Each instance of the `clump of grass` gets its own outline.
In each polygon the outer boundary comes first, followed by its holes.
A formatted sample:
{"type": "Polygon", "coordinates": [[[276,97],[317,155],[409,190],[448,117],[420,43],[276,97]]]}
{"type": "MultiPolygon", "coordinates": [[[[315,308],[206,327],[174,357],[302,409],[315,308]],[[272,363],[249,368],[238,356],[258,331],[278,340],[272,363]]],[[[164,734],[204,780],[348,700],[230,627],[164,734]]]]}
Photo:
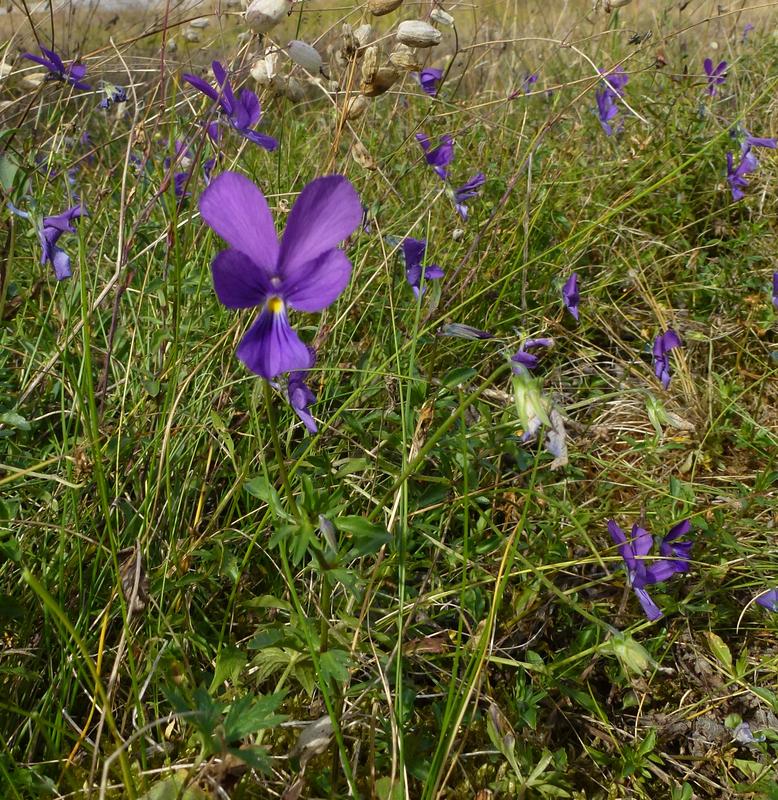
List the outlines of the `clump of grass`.
{"type": "MultiPolygon", "coordinates": [[[[752,601],[775,580],[776,333],[769,289],[775,248],[775,155],[765,150],[743,201],[732,202],[724,167],[735,123],[764,138],[774,133],[772,9],[709,12],[666,2],[650,19],[637,2],[610,15],[514,3],[449,8],[458,26],[428,58],[446,74],[434,100],[406,75],[355,120],[344,120],[344,97],[326,82],[346,80],[348,61],[337,68],[341,21],[359,26],[365,12],[300,2],[273,41],[314,40],[333,74],[308,82],[295,102],[283,80],[262,89],[263,130],[281,141],[272,155],[229,132],[216,148],[204,135],[205,106],[179,79],[220,57],[239,85],[269,41],[241,40],[238,15],[213,16],[198,42],[185,43],[188,10],[127,11],[109,46],[109,10],[78,9],[62,17],[10,15],[5,61],[11,63],[0,167],[5,221],[2,275],[0,574],[0,783],[7,797],[527,797],[773,797],[778,722],[774,615],[752,601]],[[319,356],[309,378],[319,432],[309,436],[279,389],[246,371],[234,354],[250,318],[225,310],[214,296],[208,267],[222,245],[198,216],[205,160],[219,156],[216,172],[239,171],[259,184],[279,220],[305,184],[326,171],[348,175],[366,208],[365,226],[346,245],[354,273],[343,295],[319,316],[297,315],[294,325],[319,356]],[[687,517],[694,527],[691,570],[650,589],[666,616],[649,624],[629,586],[605,522],[638,523],[660,537],[687,517]],[[128,87],[129,100],[106,111],[66,87],[24,88],[17,50],[34,46],[32,31],[66,30],[61,50],[84,56],[90,74],[128,87]],[[58,282],[40,259],[35,220],[74,203],[74,193],[90,212],[59,244],[72,256],[73,278],[58,282]],[[487,181],[462,221],[414,137],[454,135],[451,186],[483,170],[487,181]],[[622,131],[606,137],[597,119],[598,70],[620,66],[631,76],[619,112],[622,131]],[[417,299],[407,283],[399,242],[408,237],[427,240],[426,259],[446,272],[417,299]],[[546,451],[548,425],[527,438],[528,410],[561,414],[566,431],[567,463],[546,451]],[[667,391],[653,376],[651,342],[669,327],[681,334],[667,391]],[[513,376],[508,360],[527,338],[553,338],[530,375],[513,376]],[[731,66],[715,97],[707,96],[703,59],[721,53],[731,66]],[[582,282],[579,324],[564,310],[560,288],[574,270],[582,282]],[[491,332],[490,340],[445,336],[453,323],[491,332]],[[183,197],[175,192],[178,171],[187,173],[183,197]]],[[[376,23],[387,32],[401,15],[376,23]]]]}

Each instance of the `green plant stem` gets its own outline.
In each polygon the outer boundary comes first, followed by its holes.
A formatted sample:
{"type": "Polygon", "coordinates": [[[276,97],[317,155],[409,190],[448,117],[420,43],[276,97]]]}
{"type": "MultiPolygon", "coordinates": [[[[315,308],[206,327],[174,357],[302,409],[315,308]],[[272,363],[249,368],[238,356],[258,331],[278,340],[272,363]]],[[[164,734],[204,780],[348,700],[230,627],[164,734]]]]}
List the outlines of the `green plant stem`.
{"type": "Polygon", "coordinates": [[[285,462],[285,456],[282,449],[278,432],[277,418],[273,401],[273,395],[272,388],[269,382],[263,380],[264,397],[273,446],[280,477],[284,488],[290,509],[296,519],[300,520],[300,513],[291,486],[288,473],[285,462]]]}

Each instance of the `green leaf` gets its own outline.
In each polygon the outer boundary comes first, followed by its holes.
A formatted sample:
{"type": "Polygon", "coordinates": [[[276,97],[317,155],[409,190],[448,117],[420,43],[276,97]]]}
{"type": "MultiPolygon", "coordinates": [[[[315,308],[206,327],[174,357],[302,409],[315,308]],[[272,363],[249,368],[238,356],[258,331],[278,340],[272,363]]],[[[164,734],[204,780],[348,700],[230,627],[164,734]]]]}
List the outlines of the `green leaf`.
{"type": "Polygon", "coordinates": [[[0,413],[0,422],[16,429],[27,431],[31,429],[30,423],[18,413],[11,411],[0,413]]]}
{"type": "Polygon", "coordinates": [[[244,483],[243,488],[251,495],[265,502],[276,517],[282,519],[287,519],[289,518],[284,508],[280,497],[277,491],[264,476],[258,476],[244,483]]]}
{"type": "Polygon", "coordinates": [[[337,682],[345,682],[349,676],[349,667],[350,663],[349,654],[345,651],[337,649],[328,650],[321,654],[320,659],[320,668],[322,676],[325,680],[333,679],[337,682]]]}
{"type": "Polygon", "coordinates": [[[392,536],[383,525],[375,524],[359,516],[344,516],[336,519],[335,524],[338,529],[352,535],[353,539],[352,552],[356,555],[368,555],[376,553],[385,545],[392,541],[392,536]]]}
{"type": "Polygon", "coordinates": [[[10,538],[0,542],[0,560],[4,559],[18,564],[22,558],[22,552],[18,540],[14,538],[10,538]]]}
{"type": "Polygon", "coordinates": [[[227,748],[227,752],[263,774],[269,774],[271,770],[270,760],[266,749],[263,747],[251,746],[253,747],[236,748],[232,747],[227,748]]]}
{"type": "Polygon", "coordinates": [[[18,170],[18,165],[12,157],[8,154],[0,155],[0,187],[6,194],[10,194],[13,188],[15,176],[18,170]]]}
{"type": "Polygon", "coordinates": [[[709,649],[716,659],[724,666],[728,673],[732,674],[733,670],[733,659],[729,648],[723,640],[713,632],[709,631],[704,633],[708,643],[709,649]]]}
{"type": "Polygon", "coordinates": [[[478,373],[474,368],[468,367],[460,367],[452,370],[446,374],[443,380],[443,385],[448,388],[453,388],[470,382],[478,373]]]}
{"type": "Polygon", "coordinates": [[[256,698],[248,694],[232,704],[223,724],[226,741],[235,742],[261,730],[275,726],[286,719],[286,715],[278,715],[274,713],[283,700],[286,694],[284,691],[256,698]]]}
{"type": "Polygon", "coordinates": [[[229,646],[224,646],[217,656],[214,676],[210,686],[210,691],[213,692],[223,683],[228,681],[234,685],[237,684],[241,672],[248,660],[246,655],[235,647],[229,646]]]}

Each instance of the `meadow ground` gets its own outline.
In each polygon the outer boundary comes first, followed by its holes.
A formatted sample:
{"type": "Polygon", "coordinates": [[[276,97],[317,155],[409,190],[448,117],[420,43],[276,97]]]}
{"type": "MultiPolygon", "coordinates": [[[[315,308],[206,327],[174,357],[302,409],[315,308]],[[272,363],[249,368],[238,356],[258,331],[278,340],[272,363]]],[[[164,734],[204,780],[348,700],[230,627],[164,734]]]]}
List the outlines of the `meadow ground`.
{"type": "Polygon", "coordinates": [[[227,2],[139,8],[61,3],[52,11],[15,0],[1,17],[0,236],[0,797],[5,798],[451,798],[778,798],[778,544],[778,280],[777,41],[773,3],[639,0],[608,13],[584,0],[441,3],[432,19],[440,44],[397,54],[395,34],[401,19],[429,20],[434,4],[409,2],[380,19],[356,2],[301,2],[261,41],[227,2]],[[212,59],[223,61],[233,86],[256,91],[263,107],[258,127],[248,94],[228,102],[213,87],[212,59]],[[37,40],[66,58],[60,80],[41,81],[37,40]],[[248,177],[265,193],[277,231],[290,232],[279,255],[260,196],[232,173],[248,177]],[[262,58],[294,38],[317,46],[322,72],[308,50],[262,58]],[[284,302],[299,337],[317,351],[312,370],[284,319],[284,302]],[[264,303],[262,327],[235,353],[259,310],[231,310],[264,303]],[[290,211],[308,182],[333,172],[349,179],[315,184],[290,211]],[[86,66],[87,91],[67,65],[77,56],[86,66]],[[427,93],[407,66],[432,67],[427,93]]]}

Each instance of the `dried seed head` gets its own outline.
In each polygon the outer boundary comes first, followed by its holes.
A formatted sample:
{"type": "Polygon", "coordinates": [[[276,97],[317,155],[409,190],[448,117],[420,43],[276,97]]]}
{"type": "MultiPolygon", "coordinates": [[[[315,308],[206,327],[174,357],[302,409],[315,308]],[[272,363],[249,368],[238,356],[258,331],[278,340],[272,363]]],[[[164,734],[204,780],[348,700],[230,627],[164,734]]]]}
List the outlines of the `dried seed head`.
{"type": "Polygon", "coordinates": [[[374,97],[382,94],[389,90],[398,79],[400,74],[396,68],[392,66],[383,66],[376,71],[370,81],[366,81],[362,83],[360,88],[363,94],[368,97],[374,97]]]}
{"type": "Polygon", "coordinates": [[[626,6],[632,1],[630,0],[605,0],[604,5],[604,9],[606,13],[610,13],[614,9],[626,6]]]}
{"type": "Polygon", "coordinates": [[[372,26],[369,24],[363,24],[354,29],[353,34],[355,40],[358,47],[363,48],[367,46],[372,38],[373,30],[372,26]]]}
{"type": "Polygon", "coordinates": [[[270,30],[283,19],[290,9],[290,0],[252,0],[245,12],[246,23],[254,33],[263,34],[270,30]]]}
{"type": "Polygon", "coordinates": [[[398,8],[402,5],[403,0],[368,0],[368,8],[373,15],[378,16],[385,15],[398,8]]]}
{"type": "Polygon", "coordinates": [[[192,28],[200,29],[204,29],[210,25],[210,19],[206,17],[202,17],[193,20],[189,23],[192,28]]]}
{"type": "Polygon", "coordinates": [[[259,84],[264,86],[269,85],[277,72],[277,64],[278,56],[276,52],[266,53],[265,56],[257,59],[252,66],[250,72],[251,77],[259,84]]]}
{"type": "Polygon", "coordinates": [[[361,72],[363,83],[371,83],[378,69],[379,51],[377,46],[371,45],[365,49],[362,63],[361,72]]]}
{"type": "Polygon", "coordinates": [[[344,112],[345,119],[352,120],[359,118],[367,109],[369,105],[369,99],[362,94],[351,96],[346,104],[344,112]]]}
{"type": "Polygon", "coordinates": [[[187,28],[184,33],[184,39],[188,42],[195,43],[199,43],[201,40],[200,33],[196,30],[191,28],[187,28]]]}
{"type": "Polygon", "coordinates": [[[271,80],[271,88],[278,94],[284,96],[292,102],[300,102],[305,99],[305,91],[303,85],[295,77],[283,77],[279,75],[275,75],[271,80]]]}
{"type": "Polygon", "coordinates": [[[355,55],[358,45],[352,26],[345,22],[342,27],[341,36],[341,44],[338,53],[338,60],[342,62],[346,62],[355,55]]]}
{"type": "Polygon", "coordinates": [[[407,20],[400,23],[398,27],[396,37],[398,41],[412,47],[419,47],[423,48],[435,46],[441,41],[442,35],[439,31],[428,23],[420,20],[407,20]]]}
{"type": "Polygon", "coordinates": [[[398,44],[389,56],[389,62],[400,70],[409,71],[419,71],[421,68],[421,63],[414,49],[404,44],[398,44]]]}
{"type": "Polygon", "coordinates": [[[313,75],[318,75],[323,64],[321,56],[313,46],[299,40],[293,40],[288,43],[287,50],[290,59],[313,75]]]}
{"type": "Polygon", "coordinates": [[[454,27],[454,17],[446,12],[439,8],[434,8],[430,15],[430,19],[437,23],[446,25],[450,27],[454,27]]]}
{"type": "Polygon", "coordinates": [[[378,169],[378,164],[369,152],[361,142],[355,141],[352,146],[351,151],[352,157],[357,164],[364,169],[373,171],[378,169]]]}

